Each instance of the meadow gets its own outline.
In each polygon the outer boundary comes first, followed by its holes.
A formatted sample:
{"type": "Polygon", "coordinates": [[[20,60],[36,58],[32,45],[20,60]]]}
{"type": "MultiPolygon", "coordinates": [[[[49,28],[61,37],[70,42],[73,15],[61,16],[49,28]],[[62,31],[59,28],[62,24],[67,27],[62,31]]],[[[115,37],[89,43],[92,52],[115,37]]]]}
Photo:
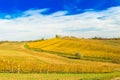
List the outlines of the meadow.
{"type": "Polygon", "coordinates": [[[56,73],[58,74],[54,73],[50,74],[45,74],[41,73],[39,74],[33,73],[35,74],[21,74],[7,73],[0,73],[0,80],[119,80],[120,78],[120,74],[118,73],[105,73],[99,74],[101,73],[97,74],[93,73],[89,74],[90,73],[83,74],[85,73],[81,74],[67,74],[69,73],[65,74],[62,74],[58,73],[60,74],[56,73]]]}

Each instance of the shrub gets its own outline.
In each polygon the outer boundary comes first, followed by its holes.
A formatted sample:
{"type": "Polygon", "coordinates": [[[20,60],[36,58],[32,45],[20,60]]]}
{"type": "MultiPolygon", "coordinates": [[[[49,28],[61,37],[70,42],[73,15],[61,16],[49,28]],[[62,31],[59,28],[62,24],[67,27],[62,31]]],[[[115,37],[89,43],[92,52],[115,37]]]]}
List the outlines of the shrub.
{"type": "Polygon", "coordinates": [[[60,35],[56,35],[56,38],[61,38],[61,36],[60,35]]]}
{"type": "Polygon", "coordinates": [[[83,55],[82,57],[82,54],[77,52],[75,55],[77,59],[82,59],[83,55]]]}

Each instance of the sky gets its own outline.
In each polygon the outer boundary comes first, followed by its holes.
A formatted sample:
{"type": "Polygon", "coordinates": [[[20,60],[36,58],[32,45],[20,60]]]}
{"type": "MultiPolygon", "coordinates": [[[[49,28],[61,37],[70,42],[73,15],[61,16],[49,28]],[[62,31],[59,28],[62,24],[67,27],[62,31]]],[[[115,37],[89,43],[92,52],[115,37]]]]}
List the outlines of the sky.
{"type": "Polygon", "coordinates": [[[7,40],[13,41],[30,40],[34,40],[44,38],[49,38],[53,37],[57,34],[64,36],[72,36],[85,38],[89,38],[97,36],[97,37],[112,38],[116,37],[120,37],[120,0],[0,0],[0,41],[7,40]]]}

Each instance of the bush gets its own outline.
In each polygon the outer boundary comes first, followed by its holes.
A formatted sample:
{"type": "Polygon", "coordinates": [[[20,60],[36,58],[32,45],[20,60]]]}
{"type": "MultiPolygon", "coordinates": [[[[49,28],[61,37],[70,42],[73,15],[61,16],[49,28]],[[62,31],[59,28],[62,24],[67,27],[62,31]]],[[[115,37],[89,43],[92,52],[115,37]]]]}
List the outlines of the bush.
{"type": "Polygon", "coordinates": [[[83,55],[82,57],[82,54],[77,52],[75,55],[77,59],[82,59],[83,55]]]}
{"type": "Polygon", "coordinates": [[[61,38],[61,36],[59,35],[54,36],[57,38],[61,38]]]}

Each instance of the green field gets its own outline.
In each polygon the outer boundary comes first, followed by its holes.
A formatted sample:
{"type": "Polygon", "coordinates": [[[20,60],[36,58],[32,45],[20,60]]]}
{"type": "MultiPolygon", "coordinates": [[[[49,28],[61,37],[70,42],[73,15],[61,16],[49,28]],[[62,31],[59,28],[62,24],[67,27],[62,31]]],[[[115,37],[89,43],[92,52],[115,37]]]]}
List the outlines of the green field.
{"type": "Polygon", "coordinates": [[[120,78],[120,74],[118,73],[107,73],[97,74],[93,73],[89,74],[83,74],[85,73],[81,74],[59,74],[61,73],[57,74],[56,73],[48,74],[20,74],[6,73],[0,73],[0,80],[117,80],[115,79],[119,80],[120,78]]]}

